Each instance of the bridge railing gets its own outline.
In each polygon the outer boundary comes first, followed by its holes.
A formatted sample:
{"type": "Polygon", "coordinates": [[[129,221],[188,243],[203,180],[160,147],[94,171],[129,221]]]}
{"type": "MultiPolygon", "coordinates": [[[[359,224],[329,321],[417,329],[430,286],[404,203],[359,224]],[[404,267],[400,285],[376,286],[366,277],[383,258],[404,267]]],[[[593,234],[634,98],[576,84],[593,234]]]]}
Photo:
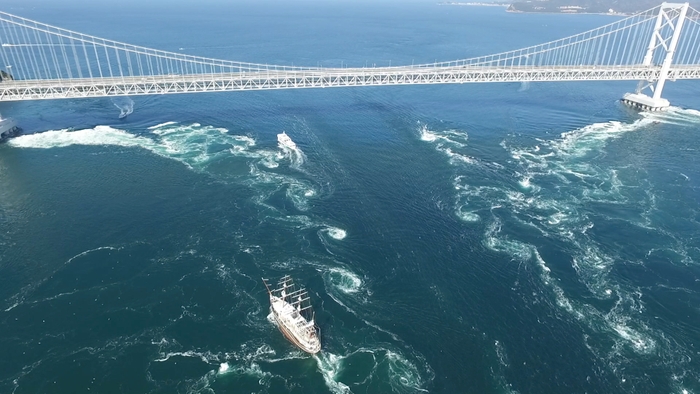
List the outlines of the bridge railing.
{"type": "MultiPolygon", "coordinates": [[[[521,67],[525,66],[540,67],[554,66],[558,67],[573,66],[619,66],[644,64],[645,57],[659,17],[661,5],[598,28],[557,40],[521,49],[490,55],[445,62],[422,64],[415,67],[521,67]]],[[[700,12],[690,7],[675,57],[674,64],[699,64],[700,12]]],[[[660,47],[652,53],[651,65],[661,65],[667,53],[660,47]]],[[[673,24],[663,23],[658,33],[663,37],[672,36],[673,24]]]]}
{"type": "MultiPolygon", "coordinates": [[[[80,33],[0,12],[0,68],[19,80],[51,80],[137,78],[180,76],[262,73],[293,73],[343,72],[315,67],[299,67],[261,64],[215,59],[159,50],[118,42],[80,33]]],[[[665,21],[680,17],[677,8],[669,7],[668,12],[663,12],[665,4],[646,11],[576,35],[538,45],[497,54],[445,62],[384,68],[397,71],[470,67],[495,68],[588,67],[618,67],[642,65],[656,66],[662,63],[666,55],[664,43],[650,49],[651,36],[670,37],[676,24],[665,21]]],[[[700,13],[689,7],[675,53],[674,65],[696,65],[700,63],[700,13]]]]}
{"type": "Polygon", "coordinates": [[[145,77],[159,75],[189,75],[256,72],[273,70],[278,71],[296,71],[314,69],[313,67],[296,67],[250,63],[208,58],[153,49],[100,38],[41,23],[0,11],[0,61],[6,70],[17,79],[30,80],[72,79],[82,78],[145,77]]]}

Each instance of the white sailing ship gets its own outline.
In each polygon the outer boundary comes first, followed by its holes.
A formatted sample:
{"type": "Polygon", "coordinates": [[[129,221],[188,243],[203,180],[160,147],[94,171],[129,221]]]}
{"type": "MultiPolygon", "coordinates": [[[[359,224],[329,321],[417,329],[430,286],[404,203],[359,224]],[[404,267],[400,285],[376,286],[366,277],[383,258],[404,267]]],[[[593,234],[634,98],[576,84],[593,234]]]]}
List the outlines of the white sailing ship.
{"type": "Polygon", "coordinates": [[[262,279],[268,291],[270,299],[270,311],[279,329],[288,340],[305,352],[312,354],[318,353],[321,349],[320,336],[320,330],[315,324],[314,317],[314,313],[311,308],[310,299],[305,289],[296,287],[290,275],[286,275],[280,280],[277,289],[271,289],[266,279],[262,279]]]}

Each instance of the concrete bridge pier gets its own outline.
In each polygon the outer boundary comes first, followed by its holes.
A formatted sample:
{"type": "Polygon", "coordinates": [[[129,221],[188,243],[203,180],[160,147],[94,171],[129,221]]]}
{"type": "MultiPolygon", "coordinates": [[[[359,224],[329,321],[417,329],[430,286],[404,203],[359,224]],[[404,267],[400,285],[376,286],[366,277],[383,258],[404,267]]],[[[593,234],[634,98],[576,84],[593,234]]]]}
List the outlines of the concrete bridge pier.
{"type": "Polygon", "coordinates": [[[644,111],[661,111],[665,110],[670,107],[670,103],[667,99],[650,97],[642,93],[626,93],[621,100],[623,103],[632,107],[644,111]]]}
{"type": "Polygon", "coordinates": [[[13,119],[7,118],[4,119],[0,117],[0,143],[8,138],[15,136],[20,130],[16,123],[13,119]]]}
{"type": "Polygon", "coordinates": [[[652,37],[649,43],[643,64],[650,67],[658,66],[658,61],[663,55],[663,61],[660,65],[659,74],[657,80],[640,81],[635,93],[628,93],[623,96],[622,102],[638,109],[649,111],[666,110],[671,105],[668,100],[660,98],[671,67],[682,29],[689,7],[689,3],[668,3],[664,2],[659,8],[652,37]],[[650,89],[652,96],[641,93],[646,89],[650,89]]]}

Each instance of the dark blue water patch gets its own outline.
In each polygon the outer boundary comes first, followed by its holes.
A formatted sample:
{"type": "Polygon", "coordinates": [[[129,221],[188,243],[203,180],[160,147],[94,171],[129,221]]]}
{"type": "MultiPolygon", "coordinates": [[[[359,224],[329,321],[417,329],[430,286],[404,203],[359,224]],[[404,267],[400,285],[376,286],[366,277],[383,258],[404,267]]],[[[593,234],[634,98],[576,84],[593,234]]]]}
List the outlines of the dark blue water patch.
{"type": "MultiPolygon", "coordinates": [[[[59,146],[60,132],[42,148],[0,145],[0,255],[2,347],[8,355],[0,363],[0,391],[31,392],[288,392],[442,392],[679,392],[696,390],[697,232],[696,116],[689,110],[648,117],[624,108],[616,101],[635,84],[623,83],[475,84],[252,92],[134,97],[134,112],[119,121],[120,109],[109,99],[14,103],[0,107],[3,116],[17,117],[30,134],[60,129],[106,131],[129,141],[59,146]],[[267,318],[268,299],[260,277],[276,278],[289,273],[310,290],[325,349],[317,358],[300,355],[267,318]],[[301,164],[283,156],[275,137],[285,130],[307,158],[301,164]],[[255,142],[238,155],[226,153],[237,135],[255,142]],[[168,142],[177,142],[178,154],[163,149],[168,142]],[[168,139],[168,132],[178,128],[180,140],[168,139]]],[[[180,2],[167,8],[159,4],[107,5],[22,7],[30,16],[80,31],[191,54],[296,65],[394,65],[486,54],[538,43],[608,23],[616,16],[512,15],[497,7],[452,7],[423,3],[350,4],[210,3],[195,6],[180,2]]],[[[665,96],[684,106],[697,107],[693,83],[668,84],[665,96]]]]}
{"type": "Polygon", "coordinates": [[[204,375],[212,369],[212,365],[196,356],[188,356],[174,355],[164,360],[160,360],[150,365],[149,370],[151,379],[170,385],[176,384],[183,380],[188,380],[197,379],[204,375]]]}

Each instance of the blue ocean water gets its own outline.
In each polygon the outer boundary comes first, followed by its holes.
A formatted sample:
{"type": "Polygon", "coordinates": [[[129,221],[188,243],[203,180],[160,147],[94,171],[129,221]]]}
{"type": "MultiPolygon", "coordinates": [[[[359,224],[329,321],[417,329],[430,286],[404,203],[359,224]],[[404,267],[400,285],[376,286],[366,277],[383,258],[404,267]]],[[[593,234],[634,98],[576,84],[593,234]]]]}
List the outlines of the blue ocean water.
{"type": "MultiPolygon", "coordinates": [[[[225,93],[11,103],[0,105],[0,114],[18,119],[26,133],[0,146],[0,392],[25,393],[243,393],[575,393],[700,393],[700,168],[697,137],[700,127],[697,82],[668,83],[664,94],[675,106],[665,113],[640,115],[617,102],[634,83],[582,83],[482,84],[225,93]],[[309,289],[322,333],[323,351],[313,358],[294,349],[268,319],[268,300],[260,277],[277,278],[288,273],[309,289]],[[276,136],[285,131],[299,148],[279,147],[276,136]]],[[[300,1],[112,2],[5,0],[3,11],[89,34],[154,48],[233,60],[288,65],[383,66],[457,59],[525,47],[613,22],[611,16],[511,14],[498,7],[440,6],[431,1],[388,2],[300,1]]]]}

